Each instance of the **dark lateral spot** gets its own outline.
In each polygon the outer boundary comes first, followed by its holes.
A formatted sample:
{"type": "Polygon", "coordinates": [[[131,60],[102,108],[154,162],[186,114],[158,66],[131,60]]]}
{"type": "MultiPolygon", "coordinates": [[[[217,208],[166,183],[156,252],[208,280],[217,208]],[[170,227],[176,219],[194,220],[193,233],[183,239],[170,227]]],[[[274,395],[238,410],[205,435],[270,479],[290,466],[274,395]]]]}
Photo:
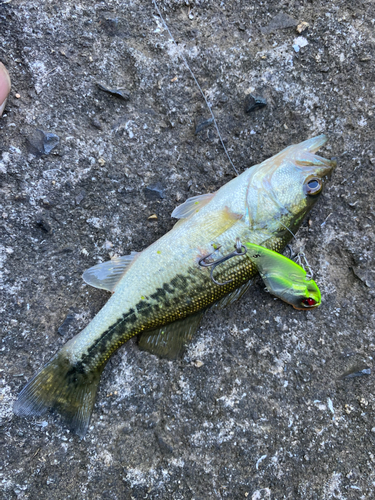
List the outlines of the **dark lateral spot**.
{"type": "Polygon", "coordinates": [[[146,197],[146,199],[151,201],[154,200],[159,199],[163,199],[164,197],[164,186],[159,182],[147,186],[144,190],[146,197]]]}
{"type": "Polygon", "coordinates": [[[28,151],[32,154],[36,156],[40,156],[49,154],[60,142],[60,138],[55,134],[49,132],[45,132],[37,128],[33,133],[27,140],[28,151]]]}
{"type": "Polygon", "coordinates": [[[47,233],[50,233],[52,230],[52,228],[48,221],[43,217],[38,217],[36,221],[36,225],[43,231],[47,233]]]}
{"type": "MultiPolygon", "coordinates": [[[[172,286],[180,290],[185,290],[187,286],[188,282],[188,277],[181,275],[176,275],[176,277],[171,280],[171,282],[172,286]]],[[[189,278],[193,283],[193,280],[191,276],[189,278]]]]}
{"type": "Polygon", "coordinates": [[[162,288],[157,288],[156,292],[151,295],[151,298],[157,300],[163,300],[166,296],[167,295],[166,291],[162,288]]]}
{"type": "Polygon", "coordinates": [[[69,330],[69,328],[72,324],[75,318],[75,315],[69,312],[61,325],[58,329],[58,331],[59,335],[63,336],[67,334],[69,330]]]}
{"type": "Polygon", "coordinates": [[[258,109],[260,109],[266,106],[268,101],[264,98],[250,94],[248,94],[245,99],[245,112],[248,113],[252,112],[258,109]]]}
{"type": "Polygon", "coordinates": [[[173,288],[170,284],[166,283],[163,286],[163,288],[166,292],[170,294],[173,293],[174,289],[173,288]]]}
{"type": "Polygon", "coordinates": [[[125,100],[129,100],[130,98],[130,93],[122,89],[110,88],[108,88],[103,85],[99,83],[97,83],[98,88],[103,91],[115,96],[119,97],[125,100]]]}
{"type": "Polygon", "coordinates": [[[136,308],[138,312],[147,309],[149,309],[149,303],[145,301],[141,301],[136,304],[136,308]]]}
{"type": "Polygon", "coordinates": [[[212,117],[208,119],[197,124],[195,131],[195,135],[196,135],[203,130],[207,128],[214,123],[214,121],[212,117]]]}

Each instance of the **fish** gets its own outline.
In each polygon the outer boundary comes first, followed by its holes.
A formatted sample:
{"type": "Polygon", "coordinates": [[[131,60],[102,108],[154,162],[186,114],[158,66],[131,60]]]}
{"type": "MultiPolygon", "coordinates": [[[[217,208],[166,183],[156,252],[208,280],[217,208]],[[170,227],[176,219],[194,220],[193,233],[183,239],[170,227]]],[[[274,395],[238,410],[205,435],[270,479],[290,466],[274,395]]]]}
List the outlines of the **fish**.
{"type": "Polygon", "coordinates": [[[83,279],[90,285],[112,292],[111,298],[85,328],[62,347],[30,380],[20,393],[14,405],[14,413],[20,417],[41,416],[49,410],[57,412],[68,427],[79,436],[84,437],[88,428],[101,375],[108,360],[117,349],[132,337],[139,335],[138,348],[168,359],[174,359],[182,355],[185,347],[191,340],[205,311],[212,306],[225,307],[241,297],[249,287],[258,272],[257,265],[248,257],[244,241],[281,253],[318,199],[325,183],[336,163],[315,154],[328,140],[323,134],[296,145],[292,145],[262,163],[247,169],[215,192],[192,197],[174,210],[171,217],[179,219],[171,230],[143,251],[114,259],[92,267],[83,273],[83,279]]]}

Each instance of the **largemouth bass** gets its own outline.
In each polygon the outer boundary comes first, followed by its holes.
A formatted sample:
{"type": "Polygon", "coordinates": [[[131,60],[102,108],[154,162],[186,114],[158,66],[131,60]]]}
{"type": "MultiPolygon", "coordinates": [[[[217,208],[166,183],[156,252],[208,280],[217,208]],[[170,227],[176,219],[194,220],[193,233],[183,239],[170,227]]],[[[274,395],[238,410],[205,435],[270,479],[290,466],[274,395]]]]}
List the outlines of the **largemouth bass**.
{"type": "Polygon", "coordinates": [[[73,338],[32,378],[21,392],[14,406],[15,414],[22,416],[40,416],[49,409],[56,410],[70,428],[80,436],[84,436],[88,427],[101,374],[110,356],[125,342],[135,335],[141,334],[139,344],[142,349],[171,358],[178,356],[196,330],[205,309],[218,302],[227,305],[242,295],[259,270],[253,260],[241,253],[227,260],[223,258],[232,252],[238,242],[249,242],[278,252],[282,251],[320,195],[326,176],[331,173],[335,163],[313,154],[328,140],[322,135],[290,147],[260,164],[248,169],[213,193],[191,198],[173,211],[172,216],[179,219],[173,229],[143,251],[100,264],[86,271],[83,277],[91,285],[114,292],[111,298],[83,331],[73,338]],[[207,256],[212,253],[223,262],[213,270],[205,265],[207,256]]]}

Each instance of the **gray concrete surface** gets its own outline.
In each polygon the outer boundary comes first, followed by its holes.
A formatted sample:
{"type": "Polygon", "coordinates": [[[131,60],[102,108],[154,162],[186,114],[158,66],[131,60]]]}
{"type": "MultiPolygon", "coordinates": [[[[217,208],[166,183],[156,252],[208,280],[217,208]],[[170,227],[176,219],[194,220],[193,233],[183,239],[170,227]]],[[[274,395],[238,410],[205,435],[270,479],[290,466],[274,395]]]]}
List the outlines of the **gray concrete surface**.
{"type": "Polygon", "coordinates": [[[64,343],[88,323],[109,296],[82,283],[81,272],[100,261],[146,247],[172,227],[171,211],[189,196],[214,191],[234,176],[212,127],[194,135],[195,126],[210,117],[195,86],[179,58],[149,0],[97,1],[14,0],[0,3],[0,58],[10,70],[13,86],[6,114],[0,121],[0,284],[1,295],[0,440],[0,492],[3,499],[268,499],[372,499],[375,482],[374,374],[342,379],[343,374],[373,368],[375,351],[374,328],[375,77],[374,2],[365,0],[263,1],[166,0],[159,3],[177,40],[211,103],[233,161],[240,171],[271,156],[287,146],[326,131],[331,137],[323,155],[338,158],[338,167],[323,197],[299,232],[296,247],[304,248],[324,296],[320,309],[304,314],[274,299],[258,283],[241,301],[225,310],[208,313],[182,361],[169,362],[138,350],[136,341],[130,341],[113,356],[104,373],[89,432],[84,441],[70,434],[53,415],[29,421],[12,416],[12,404],[25,381],[64,343]],[[267,98],[267,107],[245,115],[243,102],[250,91],[267,98]],[[280,12],[310,24],[308,30],[299,35],[294,26],[280,28],[280,12]],[[39,130],[59,136],[59,143],[46,155],[39,130]],[[129,101],[103,92],[97,84],[130,92],[129,101]],[[144,188],[160,182],[165,197],[151,196],[144,188]]]}

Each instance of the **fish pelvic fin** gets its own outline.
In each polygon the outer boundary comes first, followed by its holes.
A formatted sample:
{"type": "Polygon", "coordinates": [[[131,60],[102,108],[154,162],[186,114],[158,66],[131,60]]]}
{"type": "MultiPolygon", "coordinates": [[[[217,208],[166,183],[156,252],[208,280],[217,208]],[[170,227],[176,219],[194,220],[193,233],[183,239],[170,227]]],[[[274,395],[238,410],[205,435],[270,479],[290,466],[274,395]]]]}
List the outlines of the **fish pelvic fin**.
{"type": "Polygon", "coordinates": [[[89,424],[103,366],[94,371],[87,372],[87,367],[82,367],[82,364],[73,365],[62,350],[55,355],[27,384],[20,393],[14,405],[13,410],[16,415],[23,417],[44,415],[48,410],[53,410],[60,414],[63,421],[69,429],[81,437],[85,437],[89,424]]]}

